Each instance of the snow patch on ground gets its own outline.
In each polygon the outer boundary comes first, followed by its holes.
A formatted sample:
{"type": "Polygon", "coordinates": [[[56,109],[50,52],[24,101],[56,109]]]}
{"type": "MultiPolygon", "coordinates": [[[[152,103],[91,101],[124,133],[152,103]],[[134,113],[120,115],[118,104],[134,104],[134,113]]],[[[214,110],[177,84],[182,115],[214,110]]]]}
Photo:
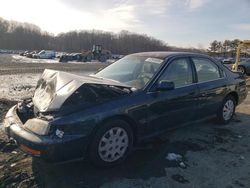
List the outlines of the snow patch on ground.
{"type": "Polygon", "coordinates": [[[14,61],[28,63],[59,63],[58,59],[36,59],[28,58],[24,56],[17,55],[13,55],[12,57],[14,61]]]}
{"type": "Polygon", "coordinates": [[[39,78],[41,74],[20,74],[16,75],[1,75],[0,78],[0,98],[10,100],[19,100],[23,98],[30,97],[33,95],[37,81],[39,78]]]}
{"type": "MultiPolygon", "coordinates": [[[[58,61],[60,60],[56,58],[54,59],[38,59],[28,58],[24,56],[17,55],[13,55],[12,57],[12,61],[14,62],[23,63],[63,63],[58,61]]],[[[93,60],[89,62],[85,62],[69,61],[65,63],[68,63],[82,64],[85,63],[101,63],[97,60],[93,60]]],[[[109,59],[105,62],[102,63],[113,63],[117,60],[113,59],[109,59]]]]}
{"type": "Polygon", "coordinates": [[[181,161],[182,160],[182,156],[178,154],[172,153],[168,153],[167,157],[166,158],[167,160],[172,161],[181,161]]]}

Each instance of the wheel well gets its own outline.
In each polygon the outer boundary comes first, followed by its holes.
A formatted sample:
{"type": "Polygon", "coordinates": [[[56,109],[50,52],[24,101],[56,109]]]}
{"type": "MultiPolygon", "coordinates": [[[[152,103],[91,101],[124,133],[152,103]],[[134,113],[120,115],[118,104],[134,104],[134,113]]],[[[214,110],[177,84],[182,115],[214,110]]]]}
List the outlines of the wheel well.
{"type": "Polygon", "coordinates": [[[236,102],[236,106],[238,103],[238,94],[235,92],[230,92],[227,96],[231,95],[232,96],[233,96],[236,102]]]}
{"type": "Polygon", "coordinates": [[[246,70],[246,69],[243,65],[239,65],[238,68],[241,67],[239,68],[243,68],[245,74],[246,70]]]}

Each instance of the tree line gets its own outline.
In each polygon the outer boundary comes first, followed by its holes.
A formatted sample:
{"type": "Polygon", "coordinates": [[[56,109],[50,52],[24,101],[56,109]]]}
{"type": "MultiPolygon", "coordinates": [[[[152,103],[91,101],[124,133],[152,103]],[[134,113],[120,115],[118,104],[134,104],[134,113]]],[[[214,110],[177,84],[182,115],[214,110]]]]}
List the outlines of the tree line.
{"type": "Polygon", "coordinates": [[[23,23],[12,21],[8,21],[0,18],[0,49],[21,50],[33,50],[52,49],[57,51],[70,52],[80,52],[84,50],[88,50],[92,48],[93,44],[98,44],[102,45],[104,49],[110,50],[112,53],[121,54],[126,54],[143,51],[153,51],[168,50],[168,45],[164,42],[160,40],[156,39],[145,34],[138,34],[126,31],[122,31],[116,34],[111,32],[106,32],[98,30],[91,30],[73,31],[65,33],[61,33],[56,36],[47,32],[42,31],[38,26],[31,24],[27,23],[23,23]]]}
{"type": "MultiPolygon", "coordinates": [[[[235,40],[227,40],[221,41],[215,40],[211,42],[209,47],[208,49],[208,53],[211,55],[216,56],[231,57],[235,57],[237,50],[238,45],[240,44],[241,40],[237,39],[233,39],[235,40]]],[[[243,53],[244,56],[247,56],[246,52],[245,54],[243,53]]]]}

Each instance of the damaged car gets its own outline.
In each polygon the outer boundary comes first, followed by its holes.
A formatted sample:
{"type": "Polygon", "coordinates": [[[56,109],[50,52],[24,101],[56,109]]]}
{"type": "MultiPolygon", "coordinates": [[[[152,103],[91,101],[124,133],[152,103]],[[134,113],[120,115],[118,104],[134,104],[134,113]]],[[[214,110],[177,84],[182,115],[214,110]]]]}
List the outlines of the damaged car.
{"type": "Polygon", "coordinates": [[[218,122],[225,124],[230,122],[235,112],[235,108],[247,97],[246,82],[241,74],[231,71],[218,62],[206,55],[189,53],[165,52],[146,52],[128,55],[96,73],[89,76],[79,76],[61,71],[45,70],[37,84],[34,95],[31,99],[26,99],[11,108],[6,115],[4,122],[4,128],[9,138],[14,139],[24,152],[51,162],[65,161],[75,159],[86,158],[97,165],[106,166],[115,165],[125,160],[133,149],[140,143],[165,133],[167,131],[208,118],[217,117],[218,122]]]}

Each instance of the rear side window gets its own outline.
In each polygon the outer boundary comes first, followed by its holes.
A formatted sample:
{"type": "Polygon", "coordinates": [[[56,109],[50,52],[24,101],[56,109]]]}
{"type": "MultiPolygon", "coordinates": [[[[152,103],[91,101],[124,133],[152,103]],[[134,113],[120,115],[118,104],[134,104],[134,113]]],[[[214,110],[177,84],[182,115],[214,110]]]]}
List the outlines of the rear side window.
{"type": "Polygon", "coordinates": [[[215,80],[220,78],[220,72],[218,66],[214,63],[208,59],[200,58],[192,58],[193,61],[195,66],[198,78],[198,82],[203,82],[208,81],[215,80]]]}
{"type": "Polygon", "coordinates": [[[166,70],[160,78],[159,80],[166,80],[173,81],[175,85],[176,88],[188,85],[193,83],[192,70],[191,66],[188,59],[184,58],[180,58],[180,59],[173,60],[166,70]]]}

